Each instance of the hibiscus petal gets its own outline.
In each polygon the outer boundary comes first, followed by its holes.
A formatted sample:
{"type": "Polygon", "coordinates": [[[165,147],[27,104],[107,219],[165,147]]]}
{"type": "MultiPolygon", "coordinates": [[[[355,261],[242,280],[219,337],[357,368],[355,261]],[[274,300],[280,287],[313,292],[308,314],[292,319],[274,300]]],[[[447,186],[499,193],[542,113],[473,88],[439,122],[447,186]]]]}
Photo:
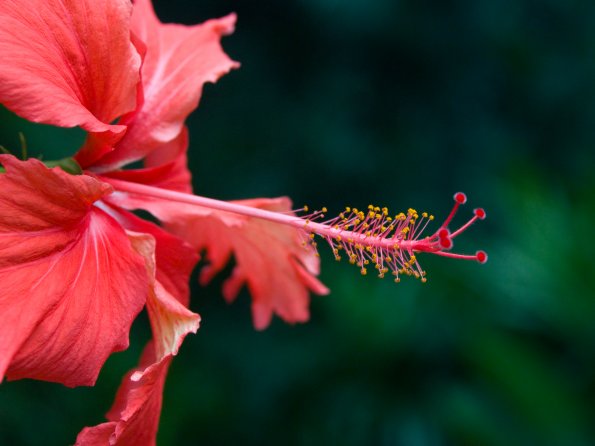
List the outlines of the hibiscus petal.
{"type": "MultiPolygon", "coordinates": [[[[155,224],[140,218],[120,208],[109,206],[106,210],[126,229],[137,233],[150,234],[155,242],[154,252],[155,256],[155,262],[151,259],[152,254],[147,247],[143,251],[137,246],[137,250],[155,269],[155,276],[168,293],[170,293],[186,307],[189,303],[189,281],[190,275],[199,258],[193,247],[183,240],[165,231],[155,224]]],[[[154,274],[150,270],[150,275],[154,274]]]]}
{"type": "Polygon", "coordinates": [[[144,258],[150,283],[149,295],[147,299],[147,306],[158,358],[168,354],[176,354],[185,336],[191,332],[195,333],[199,327],[200,317],[187,308],[189,301],[189,277],[198,259],[196,252],[184,241],[164,231],[154,224],[143,220],[122,209],[106,204],[105,209],[127,230],[133,249],[144,258]]]}
{"type": "Polygon", "coordinates": [[[181,131],[186,118],[198,105],[204,83],[209,82],[214,83],[223,75],[240,65],[232,61],[221,49],[220,38],[233,32],[236,17],[232,14],[220,19],[210,20],[200,25],[188,26],[177,24],[162,24],[155,15],[150,0],[137,0],[134,5],[132,20],[132,30],[145,44],[147,49],[141,71],[144,94],[144,102],[136,114],[122,121],[129,126],[127,132],[117,148],[96,163],[94,167],[97,171],[107,171],[142,158],[158,147],[175,139],[181,131]]]}
{"type": "MultiPolygon", "coordinates": [[[[309,290],[322,296],[330,291],[314,277],[319,273],[319,261],[312,251],[303,247],[301,235],[296,229],[258,219],[217,211],[118,192],[109,198],[122,207],[147,210],[166,223],[168,230],[183,238],[198,250],[207,250],[206,257],[211,264],[201,274],[201,283],[206,282],[225,267],[233,253],[236,260],[236,266],[231,278],[224,286],[224,298],[232,300],[245,282],[252,296],[252,309],[254,325],[258,329],[266,329],[274,313],[289,323],[308,321],[309,315],[309,290]]],[[[239,201],[235,203],[280,212],[288,212],[291,208],[290,200],[286,197],[274,199],[260,199],[239,201]]]]}
{"type": "MultiPolygon", "coordinates": [[[[75,155],[74,158],[83,169],[92,170],[96,161],[108,153],[114,150],[116,145],[124,135],[124,131],[126,127],[123,123],[127,122],[130,116],[133,116],[136,110],[141,107],[144,101],[144,94],[139,72],[138,81],[136,88],[136,106],[128,113],[119,117],[118,126],[112,126],[110,130],[102,132],[89,132],[84,144],[75,155]],[[119,129],[119,133],[115,133],[114,128],[119,129]]],[[[146,46],[134,33],[130,33],[130,39],[138,54],[142,61],[146,53],[146,46]]]]}
{"type": "Polygon", "coordinates": [[[188,130],[186,126],[177,138],[172,141],[161,146],[153,152],[144,160],[145,168],[137,169],[116,170],[102,175],[105,177],[119,179],[131,182],[149,185],[165,189],[174,190],[181,192],[192,193],[191,178],[191,174],[187,166],[187,159],[186,152],[188,145],[188,130]]]}
{"type": "Polygon", "coordinates": [[[134,109],[136,105],[136,87],[139,82],[140,57],[130,40],[130,26],[131,4],[126,0],[3,0],[0,6],[0,102],[13,111],[28,120],[65,127],[80,126],[88,131],[103,132],[105,137],[111,137],[124,131],[126,127],[109,124],[116,118],[134,109]]]}
{"type": "MultiPolygon", "coordinates": [[[[301,238],[295,229],[256,219],[236,218],[233,223],[229,214],[222,219],[217,212],[208,217],[194,218],[171,223],[172,230],[185,238],[198,249],[207,249],[207,257],[216,271],[220,271],[232,252],[236,261],[236,266],[232,275],[224,285],[224,295],[229,301],[236,297],[242,282],[246,283],[252,297],[252,311],[255,328],[264,329],[269,325],[273,312],[289,323],[302,322],[309,320],[309,290],[319,294],[327,294],[329,290],[312,275],[318,273],[318,264],[315,260],[314,253],[301,246],[301,238]],[[303,274],[305,265],[311,268],[305,278],[303,274]]],[[[275,211],[286,212],[291,209],[291,202],[285,197],[273,200],[260,199],[240,202],[245,205],[275,211]]]]}
{"type": "Polygon", "coordinates": [[[127,347],[130,325],[145,303],[150,288],[144,259],[133,248],[127,234],[116,221],[92,203],[111,192],[110,186],[88,176],[72,176],[57,168],[50,170],[37,160],[20,161],[11,156],[1,155],[0,160],[7,172],[0,176],[0,279],[4,290],[0,298],[0,380],[5,374],[9,379],[30,378],[60,382],[68,386],[93,385],[102,365],[111,353],[127,347]]]}
{"type": "MultiPolygon", "coordinates": [[[[166,290],[159,281],[154,280],[147,304],[154,339],[145,349],[138,368],[130,372],[124,379],[117,394],[113,407],[106,416],[109,421],[96,426],[83,429],[77,438],[76,446],[94,446],[107,444],[124,446],[129,445],[134,446],[155,445],[155,441],[161,409],[163,388],[168,368],[172,358],[177,352],[184,338],[188,333],[197,331],[200,317],[189,310],[170,294],[166,290]]],[[[156,240],[144,234],[132,235],[132,245],[145,258],[148,272],[154,277],[156,269],[154,256],[156,240]]],[[[157,240],[158,245],[163,238],[157,240]]],[[[121,210],[120,215],[126,215],[121,210]]]]}
{"type": "Polygon", "coordinates": [[[139,234],[130,238],[135,250],[145,258],[148,273],[151,279],[150,293],[146,303],[152,328],[156,351],[159,358],[167,354],[176,354],[185,336],[191,332],[195,333],[199,328],[200,316],[192,312],[168,292],[159,281],[155,280],[156,267],[155,262],[155,242],[153,238],[144,234],[139,234]]]}
{"type": "Polygon", "coordinates": [[[128,373],[121,385],[112,408],[107,415],[109,421],[100,425],[83,429],[77,438],[75,446],[102,446],[108,444],[112,446],[155,446],[162,401],[162,396],[165,380],[172,356],[167,355],[159,360],[156,359],[154,346],[150,343],[145,349],[141,359],[139,368],[128,373]]]}

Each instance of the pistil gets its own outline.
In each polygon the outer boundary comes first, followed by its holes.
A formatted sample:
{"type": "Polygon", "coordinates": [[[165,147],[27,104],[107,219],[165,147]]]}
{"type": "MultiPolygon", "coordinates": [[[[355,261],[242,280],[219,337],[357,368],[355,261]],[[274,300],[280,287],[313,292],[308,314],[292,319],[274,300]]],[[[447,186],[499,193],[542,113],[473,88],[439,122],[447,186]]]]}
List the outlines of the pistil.
{"type": "MultiPolygon", "coordinates": [[[[303,239],[303,245],[317,251],[316,235],[328,242],[336,259],[341,260],[341,252],[345,253],[349,261],[359,267],[362,274],[367,274],[367,266],[374,266],[380,278],[390,271],[398,283],[403,274],[426,280],[426,272],[421,268],[415,253],[430,253],[441,256],[465,260],[474,260],[484,264],[487,260],[487,254],[483,251],[478,251],[474,254],[464,254],[449,252],[453,245],[453,239],[469,228],[475,221],[484,219],[487,215],[483,209],[475,209],[473,217],[453,232],[448,229],[460,206],[467,201],[466,195],[460,192],[454,195],[455,204],[442,225],[430,236],[422,237],[423,232],[434,217],[425,212],[420,214],[414,209],[393,216],[389,215],[388,209],[370,205],[365,212],[354,208],[347,208],[335,218],[324,220],[327,208],[301,216],[290,213],[281,213],[160,188],[101,176],[102,181],[110,183],[116,191],[151,198],[182,203],[225,212],[261,219],[295,228],[303,239]]],[[[309,208],[305,207],[295,212],[307,212],[309,208]]]]}

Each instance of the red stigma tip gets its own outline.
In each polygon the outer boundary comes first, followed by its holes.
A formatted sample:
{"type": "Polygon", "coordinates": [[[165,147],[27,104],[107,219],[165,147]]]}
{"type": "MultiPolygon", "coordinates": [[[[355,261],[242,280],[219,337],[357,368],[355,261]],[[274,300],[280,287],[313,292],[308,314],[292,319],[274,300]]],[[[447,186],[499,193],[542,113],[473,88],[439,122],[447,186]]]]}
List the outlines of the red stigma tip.
{"type": "Polygon", "coordinates": [[[442,249],[450,250],[453,246],[453,243],[451,239],[447,237],[441,237],[439,241],[439,244],[442,249]]]}
{"type": "Polygon", "coordinates": [[[448,238],[450,235],[450,231],[446,228],[440,228],[437,234],[441,239],[446,238],[448,238]]]}
{"type": "Polygon", "coordinates": [[[475,216],[481,220],[485,219],[486,217],[486,213],[484,209],[482,208],[478,208],[474,210],[474,212],[475,216]]]}
{"type": "Polygon", "coordinates": [[[462,204],[466,203],[467,199],[466,195],[464,193],[460,192],[459,192],[454,195],[454,199],[457,203],[462,204]]]}
{"type": "Polygon", "coordinates": [[[484,251],[477,251],[476,254],[477,261],[482,264],[484,264],[487,262],[488,258],[488,256],[486,252],[484,251]]]}

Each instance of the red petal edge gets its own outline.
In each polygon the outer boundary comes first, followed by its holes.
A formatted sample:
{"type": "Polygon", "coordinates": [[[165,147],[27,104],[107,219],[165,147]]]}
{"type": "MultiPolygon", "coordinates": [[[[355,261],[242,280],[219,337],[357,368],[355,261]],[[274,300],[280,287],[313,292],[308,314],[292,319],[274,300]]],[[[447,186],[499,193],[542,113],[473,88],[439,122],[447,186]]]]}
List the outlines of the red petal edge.
{"type": "Polygon", "coordinates": [[[172,356],[168,354],[160,360],[156,360],[154,346],[150,343],[145,349],[138,368],[129,372],[123,380],[112,408],[107,415],[108,422],[92,427],[86,427],[78,435],[75,446],[154,446],[156,442],[156,437],[161,409],[163,389],[168,368],[171,362],[172,356]]]}

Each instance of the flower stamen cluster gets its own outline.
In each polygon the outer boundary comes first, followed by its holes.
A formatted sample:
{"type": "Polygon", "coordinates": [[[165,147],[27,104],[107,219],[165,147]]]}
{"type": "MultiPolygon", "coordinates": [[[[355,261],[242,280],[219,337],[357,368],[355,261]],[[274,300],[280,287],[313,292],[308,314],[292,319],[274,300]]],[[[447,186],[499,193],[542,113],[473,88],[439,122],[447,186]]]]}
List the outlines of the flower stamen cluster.
{"type": "Polygon", "coordinates": [[[466,202],[466,195],[460,192],[454,195],[455,204],[442,225],[430,236],[422,237],[423,232],[434,217],[426,212],[419,213],[411,208],[405,213],[390,215],[388,208],[369,205],[366,211],[348,207],[335,218],[324,220],[326,208],[304,216],[305,220],[303,228],[307,235],[302,244],[317,249],[316,235],[322,237],[330,246],[337,261],[341,260],[344,254],[350,263],[358,266],[362,275],[366,275],[371,266],[377,271],[378,277],[383,278],[390,272],[394,277],[395,282],[399,282],[401,275],[412,276],[426,282],[426,272],[419,263],[415,253],[424,252],[442,256],[467,260],[475,260],[484,264],[487,260],[487,254],[483,251],[478,251],[473,255],[460,254],[450,252],[454,244],[453,239],[462,233],[479,219],[483,220],[487,216],[482,208],[475,209],[473,217],[452,233],[448,228],[460,205],[466,202]]]}

